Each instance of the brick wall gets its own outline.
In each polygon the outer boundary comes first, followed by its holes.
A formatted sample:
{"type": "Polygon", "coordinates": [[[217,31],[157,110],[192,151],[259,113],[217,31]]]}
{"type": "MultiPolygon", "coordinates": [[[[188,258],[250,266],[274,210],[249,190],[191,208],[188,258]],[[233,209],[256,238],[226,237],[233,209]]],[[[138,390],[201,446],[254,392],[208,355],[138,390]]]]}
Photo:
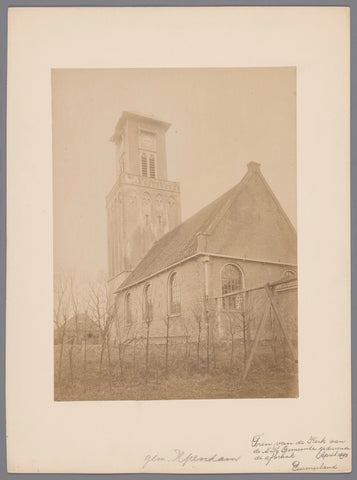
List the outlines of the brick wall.
{"type": "MultiPolygon", "coordinates": [[[[214,298],[221,296],[221,270],[227,264],[236,264],[241,270],[243,275],[245,288],[253,288],[282,278],[286,270],[291,270],[290,266],[266,264],[258,262],[230,260],[225,258],[209,257],[207,264],[209,301],[205,304],[205,278],[203,256],[198,256],[133,287],[121,293],[117,297],[118,320],[115,329],[114,335],[123,341],[146,336],[146,325],[144,321],[144,290],[149,283],[152,292],[153,316],[149,333],[152,342],[164,343],[167,329],[167,322],[169,318],[169,334],[173,341],[181,342],[185,341],[185,336],[189,336],[191,341],[196,342],[201,324],[201,340],[205,342],[207,331],[207,317],[209,318],[211,330],[217,341],[223,341],[229,338],[229,331],[232,319],[238,323],[242,320],[222,311],[222,301],[214,298]],[[169,278],[174,272],[178,275],[181,304],[181,313],[176,315],[170,315],[169,308],[169,278]],[[131,322],[127,322],[125,316],[125,295],[130,292],[130,300],[132,311],[131,322]]],[[[264,289],[250,295],[247,304],[249,316],[246,321],[251,321],[251,335],[254,335],[257,324],[264,311],[267,298],[264,289]]],[[[269,338],[272,331],[267,320],[263,337],[269,338]]],[[[289,310],[291,301],[284,301],[285,316],[289,310]]],[[[235,333],[235,338],[243,337],[238,327],[235,333]]],[[[296,303],[296,291],[289,294],[296,303]]],[[[296,328],[290,327],[291,336],[296,334],[296,328]]],[[[280,298],[288,298],[281,293],[280,298]]],[[[290,317],[295,319],[293,312],[290,317]]]]}

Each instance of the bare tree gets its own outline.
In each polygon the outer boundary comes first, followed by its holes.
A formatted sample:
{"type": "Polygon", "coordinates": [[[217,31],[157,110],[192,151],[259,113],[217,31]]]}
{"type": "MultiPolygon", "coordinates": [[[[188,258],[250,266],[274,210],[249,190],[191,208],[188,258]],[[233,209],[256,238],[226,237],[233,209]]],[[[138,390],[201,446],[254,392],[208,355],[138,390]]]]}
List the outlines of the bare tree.
{"type": "Polygon", "coordinates": [[[66,327],[69,315],[68,278],[64,276],[56,276],[54,283],[54,317],[55,327],[60,340],[60,352],[59,356],[58,377],[58,382],[61,382],[63,354],[65,341],[66,327]]]}
{"type": "MultiPolygon", "coordinates": [[[[207,333],[208,339],[207,346],[208,352],[208,356],[210,353],[210,348],[211,346],[213,365],[216,369],[216,333],[217,313],[216,303],[214,299],[207,299],[206,308],[206,312],[208,325],[208,329],[207,333]]],[[[209,361],[208,363],[208,369],[209,367],[209,361]]]]}
{"type": "Polygon", "coordinates": [[[154,315],[156,315],[156,319],[159,320],[159,315],[162,314],[163,299],[161,294],[162,290],[160,290],[160,283],[156,283],[152,284],[147,284],[144,290],[144,294],[143,298],[142,309],[143,319],[145,327],[145,373],[146,379],[148,379],[149,367],[149,360],[150,338],[150,330],[154,319],[154,315]]]}
{"type": "Polygon", "coordinates": [[[249,336],[248,331],[249,326],[247,321],[247,317],[249,308],[245,293],[241,293],[243,294],[234,295],[235,300],[234,304],[234,308],[224,311],[224,315],[228,321],[228,332],[230,336],[231,346],[230,363],[230,367],[233,368],[234,360],[234,345],[235,337],[238,336],[243,339],[243,347],[244,351],[243,356],[244,360],[243,361],[245,366],[247,358],[247,345],[249,336]]]}
{"type": "Polygon", "coordinates": [[[244,357],[244,366],[246,365],[248,354],[248,348],[249,328],[249,324],[247,321],[247,315],[245,310],[243,310],[241,314],[242,320],[243,339],[244,357]]]}
{"type": "MultiPolygon", "coordinates": [[[[117,300],[116,313],[117,337],[118,341],[117,343],[118,351],[119,365],[121,376],[124,372],[124,355],[127,347],[133,344],[135,350],[135,344],[138,337],[137,326],[138,314],[138,310],[137,306],[133,300],[135,299],[135,295],[131,293],[131,305],[130,307],[131,311],[127,312],[128,318],[125,318],[125,312],[120,310],[120,306],[117,300]]],[[[134,369],[136,365],[135,357],[134,360],[134,369]]]]}
{"type": "Polygon", "coordinates": [[[165,349],[165,373],[166,377],[168,376],[168,372],[169,354],[169,345],[170,325],[170,316],[168,313],[166,316],[165,322],[166,326],[166,330],[165,349]]]}
{"type": "MultiPolygon", "coordinates": [[[[170,329],[171,317],[170,306],[166,304],[165,308],[166,312],[163,316],[163,320],[166,327],[165,332],[165,375],[167,379],[169,368],[169,357],[170,335],[170,329]]],[[[166,302],[164,296],[161,292],[165,292],[166,288],[165,283],[163,279],[157,279],[156,287],[155,302],[155,312],[165,311],[163,309],[166,302]]]]}
{"type": "Polygon", "coordinates": [[[70,279],[70,295],[72,311],[75,325],[75,329],[74,332],[69,340],[70,346],[68,353],[69,357],[69,361],[71,381],[72,386],[74,382],[73,361],[73,351],[74,345],[78,343],[79,332],[78,327],[79,305],[80,301],[79,300],[78,288],[74,286],[73,275],[70,279]]]}
{"type": "Polygon", "coordinates": [[[116,313],[117,343],[120,373],[124,374],[124,358],[127,347],[132,346],[133,350],[133,356],[132,360],[133,370],[136,371],[137,363],[136,358],[137,348],[136,350],[137,345],[143,338],[142,332],[140,330],[139,318],[142,318],[142,304],[134,291],[131,291],[129,295],[130,302],[126,305],[126,295],[119,296],[116,301],[116,313]]]}
{"type": "Polygon", "coordinates": [[[107,284],[105,281],[96,285],[91,284],[89,288],[89,300],[88,305],[93,320],[99,330],[101,338],[101,348],[99,369],[99,373],[102,374],[104,352],[107,351],[107,355],[108,369],[110,389],[112,389],[112,376],[111,361],[109,339],[110,331],[115,315],[115,305],[112,304],[108,291],[107,284]]]}
{"type": "Polygon", "coordinates": [[[199,370],[200,366],[200,351],[202,332],[203,320],[204,312],[203,305],[201,302],[197,302],[192,306],[191,311],[194,319],[197,325],[197,355],[196,359],[197,366],[197,370],[199,370]]]}
{"type": "Polygon", "coordinates": [[[186,372],[188,371],[189,361],[190,352],[190,348],[189,337],[190,339],[189,330],[189,323],[186,317],[183,322],[183,327],[185,334],[185,368],[186,372]]]}
{"type": "Polygon", "coordinates": [[[228,332],[230,336],[231,343],[230,358],[230,365],[231,369],[233,368],[234,356],[234,347],[235,335],[236,335],[241,331],[238,312],[234,311],[230,311],[226,313],[226,314],[228,322],[228,332]]]}
{"type": "Polygon", "coordinates": [[[87,322],[88,312],[89,311],[85,310],[84,317],[83,333],[84,341],[84,349],[83,370],[83,377],[84,389],[84,393],[86,393],[87,383],[87,322]]]}
{"type": "Polygon", "coordinates": [[[150,284],[145,287],[144,299],[143,304],[143,319],[146,326],[146,336],[145,359],[145,375],[146,379],[148,378],[149,360],[149,350],[150,328],[153,321],[153,304],[152,287],[150,284]]]}
{"type": "Polygon", "coordinates": [[[208,304],[208,297],[204,296],[203,302],[204,308],[204,314],[206,325],[206,352],[207,370],[210,370],[210,320],[208,304]]]}

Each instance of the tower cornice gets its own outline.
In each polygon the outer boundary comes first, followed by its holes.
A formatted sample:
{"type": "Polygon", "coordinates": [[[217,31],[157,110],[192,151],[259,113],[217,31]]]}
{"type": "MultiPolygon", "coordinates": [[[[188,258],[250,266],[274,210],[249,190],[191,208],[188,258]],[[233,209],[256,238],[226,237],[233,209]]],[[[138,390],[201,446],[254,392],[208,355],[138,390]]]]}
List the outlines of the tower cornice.
{"type": "Polygon", "coordinates": [[[153,178],[140,176],[123,172],[119,176],[116,182],[107,196],[106,199],[107,204],[109,203],[118,190],[119,186],[130,185],[139,187],[165,191],[167,192],[180,193],[180,186],[179,182],[177,182],[153,178]]]}
{"type": "Polygon", "coordinates": [[[128,118],[134,119],[138,121],[151,123],[153,125],[159,126],[165,130],[163,131],[167,131],[171,125],[170,123],[160,120],[152,116],[139,114],[139,113],[127,111],[123,111],[122,115],[116,125],[113,135],[110,137],[110,141],[117,143],[120,141],[120,131],[123,127],[128,118]]]}

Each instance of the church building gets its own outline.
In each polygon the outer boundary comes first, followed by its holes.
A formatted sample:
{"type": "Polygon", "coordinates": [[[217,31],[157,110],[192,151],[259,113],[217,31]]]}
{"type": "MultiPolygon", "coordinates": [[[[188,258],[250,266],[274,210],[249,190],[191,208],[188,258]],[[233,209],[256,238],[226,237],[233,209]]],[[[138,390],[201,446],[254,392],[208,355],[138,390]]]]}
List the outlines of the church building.
{"type": "MultiPolygon", "coordinates": [[[[168,180],[165,141],[165,134],[170,125],[150,117],[124,112],[116,126],[111,140],[115,143],[117,172],[116,181],[107,198],[108,242],[108,269],[110,290],[114,294],[117,315],[115,333],[119,343],[131,338],[144,338],[149,334],[153,342],[163,343],[168,333],[172,341],[200,336],[203,322],[212,322],[212,331],[218,341],[228,335],[230,316],[244,312],[245,291],[288,277],[295,278],[297,274],[297,238],[296,231],[262,174],[259,163],[249,162],[245,175],[238,184],[185,221],[181,223],[180,196],[179,184],[168,180]]],[[[252,324],[256,321],[251,313],[252,324]]]]}

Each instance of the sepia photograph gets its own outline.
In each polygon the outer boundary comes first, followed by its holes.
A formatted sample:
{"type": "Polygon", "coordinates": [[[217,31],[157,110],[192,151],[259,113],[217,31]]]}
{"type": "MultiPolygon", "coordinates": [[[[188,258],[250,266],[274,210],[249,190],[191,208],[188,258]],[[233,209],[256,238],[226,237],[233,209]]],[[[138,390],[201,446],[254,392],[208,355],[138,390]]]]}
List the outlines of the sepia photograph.
{"type": "Polygon", "coordinates": [[[54,399],[58,401],[89,400],[140,400],[298,397],[298,355],[296,189],[296,68],[75,69],[52,69],[52,92],[54,274],[54,399]]]}
{"type": "Polygon", "coordinates": [[[343,473],[352,471],[351,399],[350,102],[350,10],[346,7],[226,7],[146,7],[8,8],[7,148],[6,369],[6,462],[10,473],[126,474],[135,473],[164,474],[343,473]]]}

